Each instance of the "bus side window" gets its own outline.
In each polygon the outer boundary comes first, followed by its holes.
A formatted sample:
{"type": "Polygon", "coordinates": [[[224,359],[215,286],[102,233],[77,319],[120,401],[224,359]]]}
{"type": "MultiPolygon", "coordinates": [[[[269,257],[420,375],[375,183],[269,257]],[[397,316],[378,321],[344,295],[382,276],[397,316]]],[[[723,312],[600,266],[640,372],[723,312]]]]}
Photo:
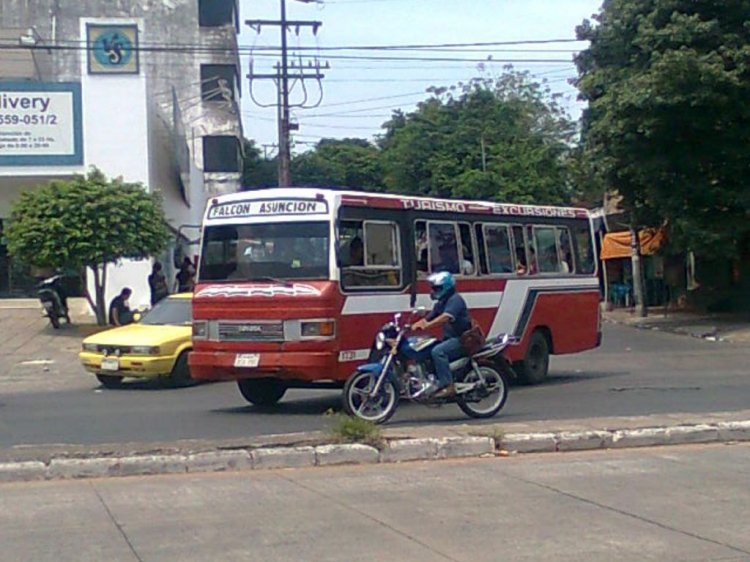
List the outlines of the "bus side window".
{"type": "Polygon", "coordinates": [[[476,260],[473,240],[471,234],[471,228],[469,224],[465,223],[459,223],[459,231],[461,246],[461,253],[462,257],[460,274],[469,276],[477,274],[476,260]]]}
{"type": "Polygon", "coordinates": [[[561,271],[561,267],[560,258],[558,253],[557,234],[557,228],[553,227],[534,227],[535,241],[538,252],[537,257],[539,269],[540,273],[557,273],[561,271]]]}
{"type": "Polygon", "coordinates": [[[339,230],[339,242],[338,247],[339,253],[339,257],[342,267],[364,266],[363,221],[342,221],[339,230]]]}
{"type": "Polygon", "coordinates": [[[524,230],[522,226],[513,226],[512,228],[515,263],[516,263],[515,269],[516,275],[524,275],[529,273],[528,259],[524,234],[524,230]]]}
{"type": "Polygon", "coordinates": [[[426,221],[416,221],[415,226],[415,251],[417,266],[417,274],[421,277],[426,277],[429,272],[429,251],[427,235],[426,221]]]}
{"type": "Polygon", "coordinates": [[[484,224],[474,224],[478,248],[479,265],[480,274],[485,275],[489,274],[489,269],[483,228],[484,224]]]}
{"type": "Polygon", "coordinates": [[[595,264],[594,255],[590,225],[587,221],[584,225],[576,226],[574,230],[575,242],[576,248],[577,272],[581,274],[593,274],[595,270],[595,264]]]}
{"type": "Polygon", "coordinates": [[[557,227],[557,238],[559,253],[561,259],[560,264],[560,272],[565,273],[575,273],[575,266],[571,243],[570,233],[567,227],[557,227]]]}
{"type": "Polygon", "coordinates": [[[488,258],[490,274],[504,274],[513,272],[513,261],[511,253],[510,239],[507,225],[484,225],[484,236],[488,258]]]}
{"type": "Polygon", "coordinates": [[[430,272],[447,271],[454,274],[458,274],[460,270],[460,254],[458,244],[458,239],[457,226],[455,223],[443,222],[429,222],[428,228],[430,272]]]}
{"type": "Polygon", "coordinates": [[[342,288],[393,288],[400,287],[402,282],[401,263],[398,226],[394,223],[375,221],[347,221],[341,223],[339,245],[342,268],[342,288]]]}

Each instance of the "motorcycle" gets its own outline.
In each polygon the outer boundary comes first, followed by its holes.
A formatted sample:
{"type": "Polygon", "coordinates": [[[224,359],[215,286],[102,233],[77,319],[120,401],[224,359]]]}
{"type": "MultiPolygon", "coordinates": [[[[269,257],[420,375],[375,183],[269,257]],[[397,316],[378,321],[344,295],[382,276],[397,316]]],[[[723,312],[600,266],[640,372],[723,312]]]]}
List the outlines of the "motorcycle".
{"type": "MultiPolygon", "coordinates": [[[[377,424],[384,423],[393,416],[397,409],[399,401],[403,399],[430,406],[454,403],[468,416],[474,418],[489,418],[495,416],[504,406],[508,397],[509,381],[513,374],[512,369],[502,353],[508,346],[517,344],[519,339],[503,334],[486,342],[482,348],[471,356],[464,356],[451,363],[450,367],[455,383],[455,395],[437,398],[426,392],[435,380],[431,356],[432,349],[441,342],[436,338],[410,336],[411,324],[400,325],[402,314],[395,314],[393,321],[384,325],[376,336],[374,351],[381,356],[379,360],[360,366],[344,385],[344,409],[349,414],[377,424]]],[[[412,316],[423,312],[414,310],[412,316]]]]}
{"type": "Polygon", "coordinates": [[[41,282],[38,286],[38,295],[45,312],[45,316],[49,318],[51,325],[56,329],[60,329],[60,319],[64,318],[69,325],[71,322],[68,309],[65,304],[64,294],[60,283],[62,279],[62,275],[56,275],[41,282]]]}

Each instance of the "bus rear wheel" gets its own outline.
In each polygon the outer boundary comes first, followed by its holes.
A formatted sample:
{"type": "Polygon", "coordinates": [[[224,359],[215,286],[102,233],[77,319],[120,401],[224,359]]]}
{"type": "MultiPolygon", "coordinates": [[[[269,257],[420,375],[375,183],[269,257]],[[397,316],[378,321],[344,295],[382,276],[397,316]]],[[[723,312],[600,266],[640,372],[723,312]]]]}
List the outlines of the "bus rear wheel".
{"type": "Polygon", "coordinates": [[[281,381],[277,379],[241,379],[237,381],[240,392],[245,399],[252,404],[259,406],[271,406],[277,404],[279,400],[283,397],[287,389],[286,385],[281,381]]]}
{"type": "Polygon", "coordinates": [[[531,335],[525,358],[514,365],[520,381],[525,384],[532,385],[541,383],[547,378],[549,367],[549,355],[550,347],[547,338],[542,331],[538,330],[531,335]]]}

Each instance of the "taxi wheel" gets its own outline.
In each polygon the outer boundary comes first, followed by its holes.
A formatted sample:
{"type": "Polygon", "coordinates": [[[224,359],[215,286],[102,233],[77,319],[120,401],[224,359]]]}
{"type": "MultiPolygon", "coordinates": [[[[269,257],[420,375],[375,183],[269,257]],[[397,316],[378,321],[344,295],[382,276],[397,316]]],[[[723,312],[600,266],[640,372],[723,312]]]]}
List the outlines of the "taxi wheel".
{"type": "Polygon", "coordinates": [[[276,404],[284,395],[287,389],[286,385],[281,381],[277,379],[241,379],[237,381],[240,392],[247,401],[258,406],[271,406],[276,404]]]}
{"type": "Polygon", "coordinates": [[[118,376],[97,374],[96,377],[103,387],[110,389],[115,389],[123,387],[123,377],[118,376]]]}
{"type": "Polygon", "coordinates": [[[181,387],[190,385],[194,383],[190,371],[188,363],[188,351],[184,351],[179,356],[170,374],[170,382],[175,386],[181,387]]]}

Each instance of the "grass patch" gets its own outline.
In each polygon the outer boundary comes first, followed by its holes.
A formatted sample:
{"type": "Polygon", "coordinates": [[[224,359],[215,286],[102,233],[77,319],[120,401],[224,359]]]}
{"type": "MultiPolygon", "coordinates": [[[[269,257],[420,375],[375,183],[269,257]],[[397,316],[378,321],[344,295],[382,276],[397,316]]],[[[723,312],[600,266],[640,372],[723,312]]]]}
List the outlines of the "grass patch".
{"type": "Polygon", "coordinates": [[[481,437],[489,437],[493,439],[496,447],[499,447],[503,440],[505,436],[505,432],[499,426],[494,425],[488,427],[473,431],[469,432],[469,434],[474,436],[481,437]]]}
{"type": "Polygon", "coordinates": [[[349,416],[342,413],[334,413],[329,411],[325,415],[330,420],[329,432],[330,436],[335,443],[360,443],[382,449],[385,443],[381,427],[371,422],[354,417],[349,416]]]}

